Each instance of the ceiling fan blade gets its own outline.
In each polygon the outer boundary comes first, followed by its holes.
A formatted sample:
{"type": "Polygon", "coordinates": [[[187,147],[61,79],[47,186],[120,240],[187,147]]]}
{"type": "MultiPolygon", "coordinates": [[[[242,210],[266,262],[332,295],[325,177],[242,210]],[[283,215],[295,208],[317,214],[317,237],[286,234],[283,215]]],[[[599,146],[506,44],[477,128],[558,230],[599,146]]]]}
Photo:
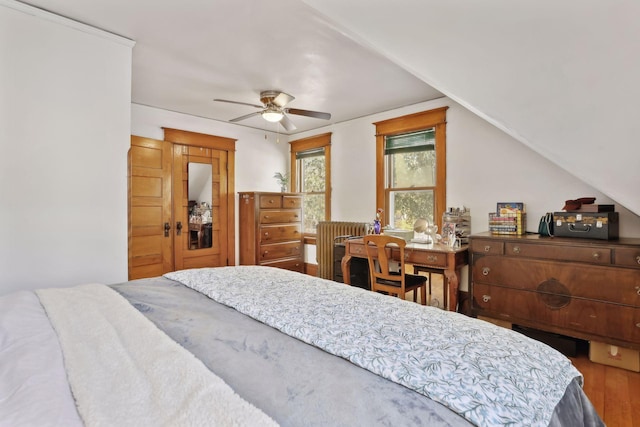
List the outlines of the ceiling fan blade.
{"type": "Polygon", "coordinates": [[[297,128],[289,118],[288,118],[285,114],[279,123],[282,125],[285,130],[290,131],[297,129],[297,128]]]}
{"type": "Polygon", "coordinates": [[[259,111],[258,112],[254,112],[246,115],[229,120],[231,122],[236,122],[247,119],[256,115],[259,115],[263,112],[259,111]]]}
{"type": "Polygon", "coordinates": [[[291,114],[304,116],[316,118],[328,120],[331,118],[331,114],[329,113],[306,110],[292,108],[288,108],[284,110],[285,112],[291,114]]]}
{"type": "Polygon", "coordinates": [[[262,105],[253,104],[235,101],[220,99],[213,99],[213,101],[220,102],[230,103],[234,104],[250,106],[257,108],[264,108],[264,106],[262,105]]]}
{"type": "Polygon", "coordinates": [[[287,104],[295,99],[294,97],[286,93],[282,92],[281,92],[273,99],[272,103],[281,108],[283,107],[287,104]]]}

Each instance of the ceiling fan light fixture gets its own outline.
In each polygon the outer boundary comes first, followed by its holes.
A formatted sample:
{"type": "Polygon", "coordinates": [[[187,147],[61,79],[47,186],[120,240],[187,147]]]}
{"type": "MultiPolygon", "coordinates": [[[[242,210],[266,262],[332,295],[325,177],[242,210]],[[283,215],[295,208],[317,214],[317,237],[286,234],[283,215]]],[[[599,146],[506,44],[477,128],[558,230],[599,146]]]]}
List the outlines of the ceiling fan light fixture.
{"type": "Polygon", "coordinates": [[[264,119],[270,122],[279,122],[284,116],[282,112],[272,107],[268,107],[268,108],[264,110],[261,114],[264,119]]]}

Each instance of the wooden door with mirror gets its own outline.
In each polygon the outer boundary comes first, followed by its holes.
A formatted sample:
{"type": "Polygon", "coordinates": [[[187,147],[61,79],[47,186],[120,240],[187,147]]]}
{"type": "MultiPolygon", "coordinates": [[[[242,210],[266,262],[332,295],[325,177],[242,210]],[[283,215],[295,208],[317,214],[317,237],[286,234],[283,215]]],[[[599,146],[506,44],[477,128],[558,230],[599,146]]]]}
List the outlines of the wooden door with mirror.
{"type": "Polygon", "coordinates": [[[173,158],[174,216],[178,226],[174,242],[175,252],[175,270],[227,265],[227,199],[221,196],[221,188],[226,187],[226,176],[221,172],[226,171],[227,152],[204,147],[186,146],[175,144],[173,158]]]}
{"type": "Polygon", "coordinates": [[[227,138],[170,129],[165,129],[165,141],[132,136],[129,160],[129,280],[158,276],[170,271],[189,268],[235,265],[235,219],[234,160],[235,140],[227,138]]]}

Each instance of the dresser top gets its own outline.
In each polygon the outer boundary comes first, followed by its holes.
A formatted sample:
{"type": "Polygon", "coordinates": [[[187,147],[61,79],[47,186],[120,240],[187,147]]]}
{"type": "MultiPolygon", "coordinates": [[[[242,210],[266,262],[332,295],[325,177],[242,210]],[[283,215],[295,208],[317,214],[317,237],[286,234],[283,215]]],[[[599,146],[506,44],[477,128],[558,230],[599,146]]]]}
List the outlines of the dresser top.
{"type": "Polygon", "coordinates": [[[507,241],[524,241],[534,243],[546,243],[571,246],[572,245],[579,245],[583,246],[587,245],[610,246],[640,246],[640,238],[621,238],[613,240],[605,240],[563,237],[552,237],[542,236],[536,233],[529,233],[522,235],[511,235],[495,234],[488,232],[477,233],[470,236],[471,239],[475,238],[492,239],[507,241]]]}

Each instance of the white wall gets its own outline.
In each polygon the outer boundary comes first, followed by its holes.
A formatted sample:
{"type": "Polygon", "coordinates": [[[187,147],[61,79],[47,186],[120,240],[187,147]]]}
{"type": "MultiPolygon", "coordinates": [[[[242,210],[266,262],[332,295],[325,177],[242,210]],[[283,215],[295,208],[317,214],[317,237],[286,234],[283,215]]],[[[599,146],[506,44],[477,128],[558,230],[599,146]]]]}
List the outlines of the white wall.
{"type": "Polygon", "coordinates": [[[129,143],[131,63],[132,42],[69,21],[16,2],[3,1],[0,7],[0,131],[0,224],[0,294],[19,289],[73,285],[85,282],[119,282],[127,279],[127,211],[126,154],[129,143]]]}
{"type": "MultiPolygon", "coordinates": [[[[375,191],[375,122],[403,115],[445,106],[450,107],[447,111],[447,206],[465,206],[471,209],[472,221],[472,233],[487,231],[488,213],[495,210],[496,202],[521,201],[527,205],[527,231],[537,232],[538,221],[545,212],[561,211],[566,200],[589,196],[595,196],[598,204],[615,203],[608,198],[511,137],[448,98],[437,100],[374,115],[295,136],[301,138],[317,133],[332,132],[332,220],[373,222],[376,208],[375,191]]],[[[626,237],[640,237],[640,217],[621,206],[615,206],[620,216],[620,235],[626,237]]],[[[305,261],[315,263],[315,248],[309,248],[305,261]]],[[[462,278],[462,288],[466,290],[466,279],[462,278]]]]}
{"type": "MultiPolygon", "coordinates": [[[[565,200],[594,195],[600,204],[613,203],[610,199],[561,169],[492,125],[478,117],[448,98],[440,99],[366,117],[321,129],[315,133],[332,132],[332,180],[333,186],[332,219],[350,221],[372,221],[375,213],[375,129],[374,122],[443,106],[448,106],[447,115],[447,206],[466,206],[472,210],[472,232],[488,231],[487,218],[489,212],[495,210],[496,202],[521,201],[527,203],[527,231],[537,232],[538,219],[546,212],[562,210],[565,200]]],[[[640,237],[640,217],[620,206],[616,206],[620,216],[620,234],[626,237],[640,237]]],[[[311,136],[312,131],[295,137],[311,136]]]]}
{"type": "MultiPolygon", "coordinates": [[[[236,148],[235,163],[236,167],[235,184],[236,193],[245,191],[281,191],[277,181],[273,176],[276,171],[287,172],[289,163],[289,146],[286,136],[279,135],[270,131],[255,129],[229,123],[201,118],[140,105],[133,104],[131,108],[132,116],[132,123],[131,134],[161,140],[163,139],[163,127],[178,129],[236,139],[236,148]]],[[[238,260],[238,198],[236,194],[236,260],[238,260]]]]}

